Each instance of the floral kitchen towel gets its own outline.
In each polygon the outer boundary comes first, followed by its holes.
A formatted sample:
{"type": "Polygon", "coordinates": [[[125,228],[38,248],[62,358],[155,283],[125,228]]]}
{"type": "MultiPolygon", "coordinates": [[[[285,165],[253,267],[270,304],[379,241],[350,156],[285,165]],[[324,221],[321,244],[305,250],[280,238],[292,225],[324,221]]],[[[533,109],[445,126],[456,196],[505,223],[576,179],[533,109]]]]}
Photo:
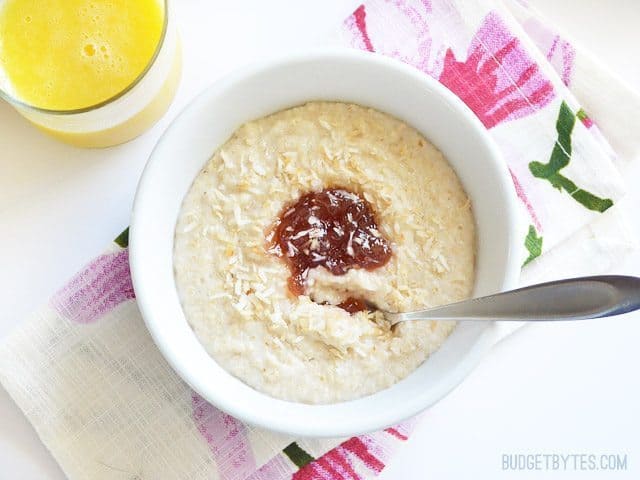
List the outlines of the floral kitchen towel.
{"type": "Polygon", "coordinates": [[[563,83],[578,100],[582,108],[598,121],[596,125],[590,118],[585,125],[598,135],[600,129],[613,148],[609,153],[615,162],[635,159],[640,155],[640,143],[637,139],[640,122],[640,112],[637,108],[640,100],[637,92],[631,91],[621,81],[614,79],[609,71],[602,68],[593,56],[548,23],[540,13],[523,1],[509,0],[505,4],[514,17],[559,75],[563,83]]]}
{"type": "MultiPolygon", "coordinates": [[[[583,61],[581,69],[574,68],[578,57],[574,47],[539,20],[537,14],[519,2],[425,0],[421,1],[398,0],[394,1],[370,1],[360,6],[346,22],[340,39],[354,47],[391,56],[414,66],[426,74],[437,79],[461,98],[475,113],[496,141],[510,170],[527,225],[522,237],[526,250],[523,263],[528,264],[545,252],[563,244],[575,233],[591,224],[614,205],[624,193],[624,186],[615,163],[617,157],[592,118],[569,89],[572,84],[585,85],[583,78],[590,75],[583,61]],[[511,9],[518,13],[518,19],[511,14],[511,9]]],[[[598,86],[603,89],[612,84],[611,90],[621,93],[617,101],[608,94],[608,110],[616,110],[619,103],[626,103],[625,109],[632,112],[625,121],[633,125],[633,117],[640,119],[638,95],[608,78],[606,83],[598,86]]],[[[616,137],[619,149],[631,157],[639,153],[638,141],[631,135],[616,137]]],[[[621,122],[615,114],[603,115],[603,130],[619,130],[621,122]]],[[[590,98],[598,94],[598,90],[582,88],[578,92],[590,98]]]]}
{"type": "MultiPolygon", "coordinates": [[[[495,139],[511,171],[524,218],[522,234],[523,283],[608,270],[632,246],[616,204],[625,191],[617,168],[624,159],[632,161],[640,147],[622,118],[637,119],[640,100],[556,32],[522,2],[485,0],[372,0],[360,6],[345,20],[332,42],[399,58],[440,81],[466,102],[495,139]],[[594,98],[603,88],[609,92],[605,98],[594,98]]],[[[416,419],[378,432],[346,439],[318,440],[292,438],[248,426],[208,404],[177,377],[156,349],[138,312],[129,274],[126,233],[66,284],[39,313],[0,344],[0,381],[16,401],[70,479],[122,480],[127,479],[359,479],[378,474],[409,434],[416,419]]]]}
{"type": "Polygon", "coordinates": [[[96,258],[55,294],[46,307],[6,340],[0,348],[0,380],[32,423],[43,441],[71,479],[162,479],[227,479],[332,478],[357,479],[382,470],[396,446],[408,438],[414,420],[381,431],[346,439],[324,440],[296,439],[246,425],[212,406],[186,385],[171,369],[155,346],[137,309],[129,271],[126,231],[108,250],[96,258]]]}

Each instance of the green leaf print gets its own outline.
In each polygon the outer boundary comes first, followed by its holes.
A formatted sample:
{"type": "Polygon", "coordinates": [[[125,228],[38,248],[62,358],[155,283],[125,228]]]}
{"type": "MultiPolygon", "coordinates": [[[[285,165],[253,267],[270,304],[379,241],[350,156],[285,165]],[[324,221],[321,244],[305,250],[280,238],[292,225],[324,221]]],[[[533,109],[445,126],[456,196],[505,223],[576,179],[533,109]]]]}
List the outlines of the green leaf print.
{"type": "Polygon", "coordinates": [[[283,453],[298,467],[301,468],[311,462],[314,461],[314,457],[312,456],[298,445],[296,442],[293,442],[283,449],[283,453]]]}
{"type": "Polygon", "coordinates": [[[576,117],[583,122],[584,122],[590,118],[588,116],[584,109],[580,108],[576,113],[576,117]]]}
{"type": "Polygon", "coordinates": [[[129,227],[127,227],[124,231],[115,238],[114,242],[122,248],[126,248],[128,247],[129,237],[129,227]]]}
{"type": "Polygon", "coordinates": [[[533,225],[530,225],[524,244],[526,248],[529,253],[528,257],[523,264],[523,267],[539,256],[540,256],[542,252],[542,248],[543,240],[542,236],[537,236],[537,233],[533,225]]]}
{"type": "Polygon", "coordinates": [[[548,163],[544,164],[537,161],[530,162],[529,168],[534,177],[549,181],[553,187],[560,191],[564,190],[575,200],[590,210],[603,212],[613,205],[613,201],[609,199],[604,199],[578,187],[574,182],[558,172],[567,166],[571,159],[572,150],[571,135],[576,121],[576,117],[566,103],[562,101],[556,125],[558,137],[553,149],[548,163]]]}

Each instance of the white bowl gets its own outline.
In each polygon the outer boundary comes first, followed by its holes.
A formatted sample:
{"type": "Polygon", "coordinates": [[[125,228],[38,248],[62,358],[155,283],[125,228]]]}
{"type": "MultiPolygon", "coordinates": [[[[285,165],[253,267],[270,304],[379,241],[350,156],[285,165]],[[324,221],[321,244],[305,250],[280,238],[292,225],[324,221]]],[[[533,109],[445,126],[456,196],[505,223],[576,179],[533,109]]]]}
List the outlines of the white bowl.
{"type": "Polygon", "coordinates": [[[478,296],[514,287],[519,273],[517,222],[514,189],[507,169],[485,129],[470,110],[452,93],[433,79],[411,67],[386,57],[348,50],[339,50],[291,56],[250,66],[217,81],[189,105],[164,133],[152,154],[140,180],[131,219],[130,244],[131,273],[139,307],[154,341],[169,363],[188,384],[209,402],[237,418],[257,426],[294,435],[316,437],[342,437],[384,428],[416,414],[438,401],[457,385],[474,367],[496,339],[495,323],[461,323],[440,349],[405,379],[385,390],[356,400],[326,405],[311,405],[280,400],[254,390],[219,366],[206,352],[187,323],[180,304],[174,281],[172,259],[175,224],[182,201],[196,175],[217,148],[244,122],[312,100],[334,100],[366,105],[400,118],[420,131],[441,150],[456,171],[472,201],[477,227],[477,278],[474,294],[478,296]]]}

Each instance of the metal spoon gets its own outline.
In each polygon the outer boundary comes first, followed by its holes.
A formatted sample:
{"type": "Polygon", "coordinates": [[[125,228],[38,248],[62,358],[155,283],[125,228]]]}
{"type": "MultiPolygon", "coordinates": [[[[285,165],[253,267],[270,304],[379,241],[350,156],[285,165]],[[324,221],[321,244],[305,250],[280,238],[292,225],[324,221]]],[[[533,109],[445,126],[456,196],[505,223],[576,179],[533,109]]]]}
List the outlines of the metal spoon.
{"type": "Polygon", "coordinates": [[[507,321],[553,321],[590,319],[617,315],[640,309],[640,277],[608,275],[574,278],[539,284],[497,294],[468,300],[424,310],[404,313],[383,312],[386,319],[393,325],[400,322],[410,320],[507,321]]]}

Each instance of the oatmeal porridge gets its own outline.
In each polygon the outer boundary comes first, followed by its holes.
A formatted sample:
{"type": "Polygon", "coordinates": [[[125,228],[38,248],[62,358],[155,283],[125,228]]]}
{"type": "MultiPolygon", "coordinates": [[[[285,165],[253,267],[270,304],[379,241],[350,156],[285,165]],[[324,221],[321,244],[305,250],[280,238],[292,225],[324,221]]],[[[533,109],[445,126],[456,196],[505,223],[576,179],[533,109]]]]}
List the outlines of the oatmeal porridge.
{"type": "Polygon", "coordinates": [[[471,204],[458,178],[441,153],[412,127],[380,111],[352,104],[328,102],[313,102],[244,124],[217,150],[196,178],[184,200],[176,227],[174,261],[176,284],[186,318],[207,351],[224,368],[254,388],[278,398],[309,403],[329,403],[357,398],[391,386],[412,372],[440,346],[455,326],[453,322],[405,322],[391,328],[377,310],[407,311],[453,302],[469,297],[474,284],[475,232],[471,204]]]}

